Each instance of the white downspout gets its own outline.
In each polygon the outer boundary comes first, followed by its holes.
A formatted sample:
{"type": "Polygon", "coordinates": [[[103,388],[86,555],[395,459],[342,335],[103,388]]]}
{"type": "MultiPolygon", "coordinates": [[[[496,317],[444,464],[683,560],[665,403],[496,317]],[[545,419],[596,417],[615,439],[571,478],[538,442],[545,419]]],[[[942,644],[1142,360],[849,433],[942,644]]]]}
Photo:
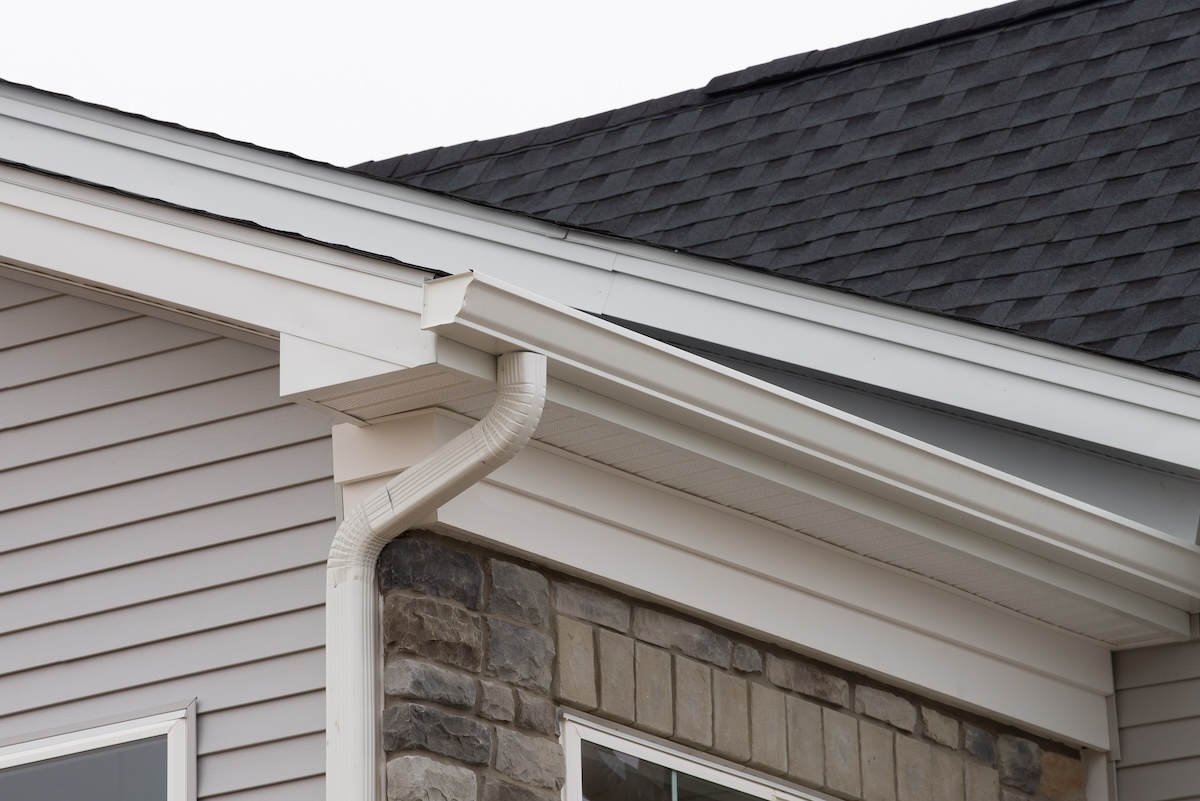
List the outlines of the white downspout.
{"type": "Polygon", "coordinates": [[[379,595],[376,586],[376,561],[384,545],[511,458],[527,444],[539,422],[546,394],[546,358],[538,353],[518,352],[498,356],[497,372],[498,394],[494,406],[479,422],[380,488],[346,514],[331,546],[327,572],[326,617],[327,740],[326,797],[329,801],[376,801],[383,797],[383,760],[379,741],[381,712],[379,595]]]}

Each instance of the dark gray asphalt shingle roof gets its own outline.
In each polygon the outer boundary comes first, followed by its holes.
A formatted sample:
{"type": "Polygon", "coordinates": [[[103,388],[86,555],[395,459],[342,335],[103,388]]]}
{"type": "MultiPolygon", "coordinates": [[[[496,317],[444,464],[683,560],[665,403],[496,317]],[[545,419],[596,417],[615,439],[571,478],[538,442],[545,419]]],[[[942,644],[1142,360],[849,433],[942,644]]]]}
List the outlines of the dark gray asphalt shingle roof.
{"type": "Polygon", "coordinates": [[[528,133],[369,163],[356,168],[368,174],[573,226],[666,247],[977,322],[1200,378],[1200,2],[1188,0],[1022,0],[1002,6],[832,50],[796,56],[717,78],[700,89],[528,133]]]}

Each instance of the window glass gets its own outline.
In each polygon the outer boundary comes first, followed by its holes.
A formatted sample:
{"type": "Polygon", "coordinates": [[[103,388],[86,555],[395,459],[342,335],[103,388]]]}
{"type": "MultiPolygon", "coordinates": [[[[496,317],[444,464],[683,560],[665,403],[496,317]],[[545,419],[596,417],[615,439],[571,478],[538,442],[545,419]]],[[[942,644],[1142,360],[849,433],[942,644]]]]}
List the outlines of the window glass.
{"type": "Polygon", "coordinates": [[[683,773],[596,743],[582,741],[581,746],[581,764],[582,794],[585,801],[760,801],[753,796],[683,773]]]}
{"type": "Polygon", "coordinates": [[[0,770],[0,799],[8,801],[166,801],[168,771],[167,735],[154,737],[86,751],[0,770]]]}

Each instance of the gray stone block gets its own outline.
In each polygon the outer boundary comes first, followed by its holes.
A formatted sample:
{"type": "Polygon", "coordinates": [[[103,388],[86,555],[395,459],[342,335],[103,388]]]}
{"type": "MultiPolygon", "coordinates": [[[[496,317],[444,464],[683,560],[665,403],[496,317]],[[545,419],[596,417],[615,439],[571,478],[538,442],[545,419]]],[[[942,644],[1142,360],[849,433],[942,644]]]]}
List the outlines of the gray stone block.
{"type": "Polygon", "coordinates": [[[1040,783],[1042,772],[1040,748],[1032,741],[1008,735],[1001,735],[997,742],[998,769],[1002,783],[1019,789],[1031,795],[1036,792],[1040,783]]]}
{"type": "Polygon", "coordinates": [[[921,716],[924,732],[928,738],[938,743],[955,749],[959,748],[959,722],[932,709],[925,707],[921,707],[921,716]]]}
{"type": "Polygon", "coordinates": [[[992,734],[969,723],[963,723],[964,747],[969,753],[990,764],[994,764],[996,757],[995,740],[992,734]]]}
{"type": "Polygon", "coordinates": [[[762,672],[763,666],[762,653],[755,648],[744,643],[738,643],[733,646],[732,659],[732,667],[739,672],[757,674],[762,672]]]}
{"type": "Polygon", "coordinates": [[[713,671],[713,753],[740,762],[746,762],[750,757],[748,686],[745,680],[720,671],[713,671]]]}
{"type": "Polygon", "coordinates": [[[667,736],[673,735],[672,656],[667,652],[638,642],[635,647],[636,696],[635,701],[636,725],[652,733],[667,736]]]}
{"type": "Polygon", "coordinates": [[[679,656],[674,656],[675,678],[675,738],[683,743],[704,749],[711,747],[713,743],[712,672],[706,664],[679,656]]]}
{"type": "Polygon", "coordinates": [[[772,773],[781,774],[787,772],[787,755],[786,695],[774,689],[757,683],[750,683],[750,728],[751,750],[750,765],[772,773]]]}
{"type": "Polygon", "coordinates": [[[595,669],[595,650],[592,625],[559,615],[556,619],[557,639],[557,680],[556,697],[568,704],[589,710],[594,709],[598,702],[595,669]]]}
{"type": "Polygon", "coordinates": [[[512,722],[515,717],[515,703],[513,690],[504,684],[481,680],[480,715],[487,719],[504,722],[512,722]]]}
{"type": "Polygon", "coordinates": [[[766,674],[768,679],[778,686],[812,697],[845,707],[850,705],[849,683],[844,680],[826,673],[806,664],[784,659],[768,654],[766,664],[766,674]]]}
{"type": "Polygon", "coordinates": [[[895,765],[893,740],[894,734],[885,727],[864,721],[859,721],[859,728],[861,768],[862,796],[865,801],[895,801],[896,796],[895,765]]]}
{"type": "Polygon", "coordinates": [[[405,703],[384,709],[382,722],[384,750],[388,752],[407,750],[424,750],[472,764],[488,764],[492,748],[491,727],[471,718],[449,714],[433,708],[413,703],[405,703]]]}
{"type": "Polygon", "coordinates": [[[497,729],[496,770],[520,782],[554,790],[560,789],[565,778],[565,761],[561,745],[553,740],[531,736],[504,729],[497,729]]]}
{"type": "Polygon", "coordinates": [[[692,657],[726,668],[730,667],[732,644],[728,638],[702,626],[659,612],[642,608],[635,608],[633,614],[633,633],[637,639],[667,648],[675,648],[692,657]]]}
{"type": "Polygon", "coordinates": [[[598,659],[600,673],[599,688],[599,709],[605,716],[617,721],[627,723],[633,722],[636,714],[635,701],[634,645],[633,639],[605,629],[598,629],[597,633],[598,659]]]}
{"type": "Polygon", "coordinates": [[[964,801],[964,761],[960,755],[935,748],[932,751],[932,801],[964,801]]]}
{"type": "Polygon", "coordinates": [[[509,783],[498,778],[490,776],[485,779],[482,795],[482,801],[559,801],[559,795],[550,791],[541,791],[509,783]]]}
{"type": "Polygon", "coordinates": [[[492,588],[489,604],[489,612],[512,618],[520,622],[545,627],[549,619],[549,584],[546,578],[535,571],[507,562],[491,559],[492,588]]]}
{"type": "Polygon", "coordinates": [[[386,597],[384,604],[384,640],[398,651],[412,653],[476,672],[480,670],[482,657],[482,631],[479,617],[451,603],[434,599],[392,594],[386,597]]]}
{"type": "Polygon", "coordinates": [[[898,735],[896,739],[897,789],[897,801],[929,801],[933,792],[932,771],[931,745],[906,736],[898,735]]]}
{"type": "Polygon", "coordinates": [[[916,710],[912,703],[891,693],[870,686],[858,685],[855,690],[855,712],[888,723],[904,731],[911,732],[916,728],[916,710]]]}
{"type": "Polygon", "coordinates": [[[489,617],[488,624],[488,646],[487,673],[516,685],[546,692],[550,689],[555,651],[554,644],[549,635],[544,632],[528,627],[489,617]]]}
{"type": "Polygon", "coordinates": [[[404,755],[391,760],[386,765],[387,801],[477,801],[477,776],[471,769],[440,762],[418,755],[404,755]]]}
{"type": "Polygon", "coordinates": [[[410,659],[396,659],[386,662],[383,679],[385,695],[431,701],[459,708],[471,708],[475,705],[477,693],[474,679],[439,666],[410,659]]]}
{"type": "Polygon", "coordinates": [[[787,696],[786,701],[786,710],[788,733],[788,776],[796,780],[814,787],[818,787],[824,785],[824,743],[821,707],[794,696],[787,696]]]}
{"type": "Polygon", "coordinates": [[[556,707],[547,699],[533,694],[524,690],[517,690],[518,702],[515,721],[518,726],[552,736],[556,735],[556,707]]]}
{"type": "Polygon", "coordinates": [[[967,760],[964,766],[964,788],[966,801],[998,801],[1000,790],[998,771],[993,768],[967,760]]]}
{"type": "Polygon", "coordinates": [[[828,708],[823,709],[824,750],[825,764],[824,769],[826,786],[835,791],[856,797],[861,796],[861,783],[858,726],[858,721],[851,716],[828,708]]]}
{"type": "Polygon", "coordinates": [[[404,536],[392,542],[381,552],[378,564],[380,590],[409,589],[425,594],[456,601],[471,609],[479,609],[481,605],[484,575],[480,560],[473,555],[455,550],[442,544],[404,536]]]}
{"type": "Polygon", "coordinates": [[[592,587],[581,585],[555,582],[553,586],[554,606],[559,613],[584,620],[625,633],[630,631],[630,605],[624,601],[592,587]]]}

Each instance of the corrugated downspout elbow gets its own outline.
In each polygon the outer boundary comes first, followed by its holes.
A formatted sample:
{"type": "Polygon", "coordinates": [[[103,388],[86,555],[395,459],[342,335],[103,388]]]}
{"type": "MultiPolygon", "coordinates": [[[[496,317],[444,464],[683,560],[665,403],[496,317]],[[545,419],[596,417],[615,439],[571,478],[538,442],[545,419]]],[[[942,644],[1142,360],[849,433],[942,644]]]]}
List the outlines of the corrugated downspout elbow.
{"type": "Polygon", "coordinates": [[[326,605],[327,733],[326,796],[331,801],[375,801],[382,797],[383,772],[379,737],[382,696],[380,690],[379,599],[375,581],[375,564],[384,545],[517,454],[530,440],[542,413],[546,392],[546,359],[540,354],[520,352],[500,355],[497,367],[498,396],[494,405],[479,422],[369,496],[346,514],[333,542],[328,560],[326,605]]]}

